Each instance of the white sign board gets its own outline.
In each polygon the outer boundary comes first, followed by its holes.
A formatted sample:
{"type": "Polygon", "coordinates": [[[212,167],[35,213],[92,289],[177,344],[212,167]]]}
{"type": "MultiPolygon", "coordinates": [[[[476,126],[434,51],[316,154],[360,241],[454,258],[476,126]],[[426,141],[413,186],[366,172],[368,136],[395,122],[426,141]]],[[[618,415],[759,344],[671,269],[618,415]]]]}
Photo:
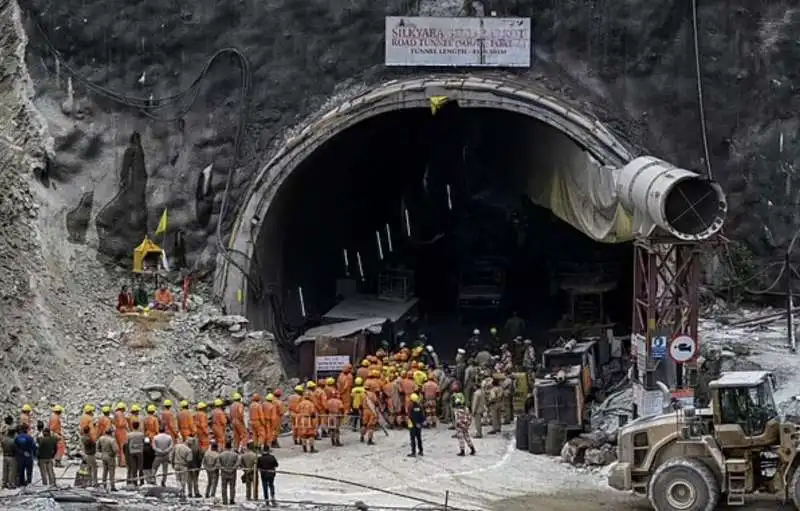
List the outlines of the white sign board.
{"type": "Polygon", "coordinates": [[[697,343],[693,338],[687,335],[679,335],[672,339],[669,346],[669,353],[671,358],[677,363],[684,363],[693,359],[697,353],[697,343]]]}
{"type": "Polygon", "coordinates": [[[338,355],[334,356],[317,356],[315,361],[316,365],[316,372],[340,372],[350,361],[350,357],[346,355],[338,355]]]}
{"type": "Polygon", "coordinates": [[[639,382],[644,382],[646,373],[647,365],[646,337],[640,334],[632,334],[632,347],[637,364],[638,378],[639,382]]]}
{"type": "Polygon", "coordinates": [[[385,65],[390,66],[480,67],[531,67],[531,18],[475,18],[463,17],[457,18],[435,17],[386,17],[385,28],[385,65]]]}
{"type": "Polygon", "coordinates": [[[663,413],[664,403],[664,394],[659,390],[645,390],[642,396],[642,400],[639,406],[639,415],[642,417],[647,417],[657,415],[663,413]]]}

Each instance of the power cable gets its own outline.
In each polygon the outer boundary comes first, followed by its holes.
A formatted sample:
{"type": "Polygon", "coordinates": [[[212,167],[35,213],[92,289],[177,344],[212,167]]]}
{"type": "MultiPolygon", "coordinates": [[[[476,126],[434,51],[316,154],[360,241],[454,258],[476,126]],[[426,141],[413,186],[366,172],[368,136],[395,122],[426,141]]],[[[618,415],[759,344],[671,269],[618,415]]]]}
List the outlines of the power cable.
{"type": "Polygon", "coordinates": [[[73,78],[88,90],[121,104],[137,110],[148,118],[163,122],[171,122],[180,119],[190,111],[199,96],[201,83],[207,76],[214,63],[224,55],[231,54],[236,58],[239,64],[241,84],[240,91],[239,115],[234,143],[234,158],[227,175],[216,227],[216,241],[218,250],[228,263],[243,274],[256,297],[261,297],[261,285],[250,276],[239,263],[232,258],[229,251],[249,259],[248,255],[239,251],[227,249],[222,242],[222,226],[227,213],[229,196],[233,179],[241,158],[241,151],[246,123],[247,106],[250,90],[252,74],[249,60],[239,49],[232,47],[223,48],[215,52],[208,60],[198,75],[188,87],[178,93],[161,98],[143,98],[122,94],[92,82],[72,67],[54,45],[39,21],[33,17],[33,23],[46,47],[58,61],[60,66],[73,78]],[[177,111],[175,116],[168,118],[154,114],[189,97],[188,103],[177,111]]]}
{"type": "Polygon", "coordinates": [[[708,179],[713,179],[712,172],[707,132],[704,103],[702,74],[701,71],[701,59],[699,43],[698,12],[697,0],[692,0],[692,15],[696,71],[696,76],[698,99],[698,104],[701,127],[701,131],[707,175],[708,179]]]}

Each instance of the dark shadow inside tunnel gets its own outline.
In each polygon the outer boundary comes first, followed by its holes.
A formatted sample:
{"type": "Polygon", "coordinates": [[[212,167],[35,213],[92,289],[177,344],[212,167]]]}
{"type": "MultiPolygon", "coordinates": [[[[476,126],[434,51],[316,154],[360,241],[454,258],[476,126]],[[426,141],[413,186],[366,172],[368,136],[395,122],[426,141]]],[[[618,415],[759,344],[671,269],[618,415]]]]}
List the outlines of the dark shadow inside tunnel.
{"type": "Polygon", "coordinates": [[[273,299],[250,302],[248,314],[260,326],[275,329],[278,321],[296,329],[319,323],[326,312],[352,293],[377,295],[388,273],[407,275],[418,301],[418,328],[446,353],[465,340],[473,328],[502,327],[514,310],[527,321],[525,335],[538,340],[568,322],[614,324],[618,333],[630,331],[633,264],[632,245],[597,243],[531,200],[533,176],[573,157],[553,152],[583,153],[582,149],[558,130],[530,117],[499,109],[463,108],[451,102],[433,116],[430,109],[405,109],[378,115],[341,132],[311,154],[295,169],[275,196],[258,238],[253,276],[274,293],[273,299]]]}

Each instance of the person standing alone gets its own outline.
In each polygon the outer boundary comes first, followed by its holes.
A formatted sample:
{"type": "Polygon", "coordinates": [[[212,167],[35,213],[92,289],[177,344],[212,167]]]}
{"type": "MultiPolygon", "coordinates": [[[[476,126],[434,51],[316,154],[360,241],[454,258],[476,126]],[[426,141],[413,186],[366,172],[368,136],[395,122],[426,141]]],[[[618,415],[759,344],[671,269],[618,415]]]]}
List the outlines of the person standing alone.
{"type": "Polygon", "coordinates": [[[408,409],[408,424],[411,446],[411,453],[407,456],[412,457],[420,456],[423,456],[423,448],[421,430],[427,423],[424,409],[421,403],[421,399],[418,394],[414,393],[410,397],[411,403],[408,409]]]}
{"type": "Polygon", "coordinates": [[[265,447],[257,461],[257,467],[261,480],[262,488],[265,500],[267,504],[276,507],[277,503],[275,496],[275,491],[274,482],[276,475],[276,470],[279,465],[277,460],[273,454],[271,454],[269,447],[265,447]]]}

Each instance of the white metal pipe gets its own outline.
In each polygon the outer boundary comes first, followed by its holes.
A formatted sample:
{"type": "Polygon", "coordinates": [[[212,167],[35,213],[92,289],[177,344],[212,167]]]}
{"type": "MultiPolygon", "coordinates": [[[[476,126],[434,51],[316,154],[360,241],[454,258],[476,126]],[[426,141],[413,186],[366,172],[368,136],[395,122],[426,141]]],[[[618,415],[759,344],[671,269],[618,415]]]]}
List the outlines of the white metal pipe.
{"type": "Polygon", "coordinates": [[[404,208],[404,214],[407,236],[411,237],[411,226],[409,213],[407,208],[404,208]]]}
{"type": "Polygon", "coordinates": [[[360,256],[360,251],[356,251],[357,259],[357,263],[360,277],[363,282],[364,279],[364,273],[361,255],[360,256]]]}
{"type": "Polygon", "coordinates": [[[345,271],[346,275],[349,275],[349,265],[350,267],[348,250],[345,248],[343,249],[344,261],[345,271]]]}
{"type": "Polygon", "coordinates": [[[388,222],[385,227],[386,229],[387,245],[389,253],[393,252],[393,246],[391,234],[391,230],[388,222]]]}
{"type": "Polygon", "coordinates": [[[306,318],[307,314],[304,297],[302,286],[298,286],[298,292],[301,311],[302,316],[306,318]]]}
{"type": "Polygon", "coordinates": [[[454,209],[453,208],[451,193],[451,188],[449,184],[447,184],[446,187],[447,201],[448,209],[450,210],[454,209]]]}
{"type": "Polygon", "coordinates": [[[380,234],[380,230],[376,230],[375,232],[378,251],[379,259],[382,260],[384,259],[384,255],[381,237],[380,234]]]}

